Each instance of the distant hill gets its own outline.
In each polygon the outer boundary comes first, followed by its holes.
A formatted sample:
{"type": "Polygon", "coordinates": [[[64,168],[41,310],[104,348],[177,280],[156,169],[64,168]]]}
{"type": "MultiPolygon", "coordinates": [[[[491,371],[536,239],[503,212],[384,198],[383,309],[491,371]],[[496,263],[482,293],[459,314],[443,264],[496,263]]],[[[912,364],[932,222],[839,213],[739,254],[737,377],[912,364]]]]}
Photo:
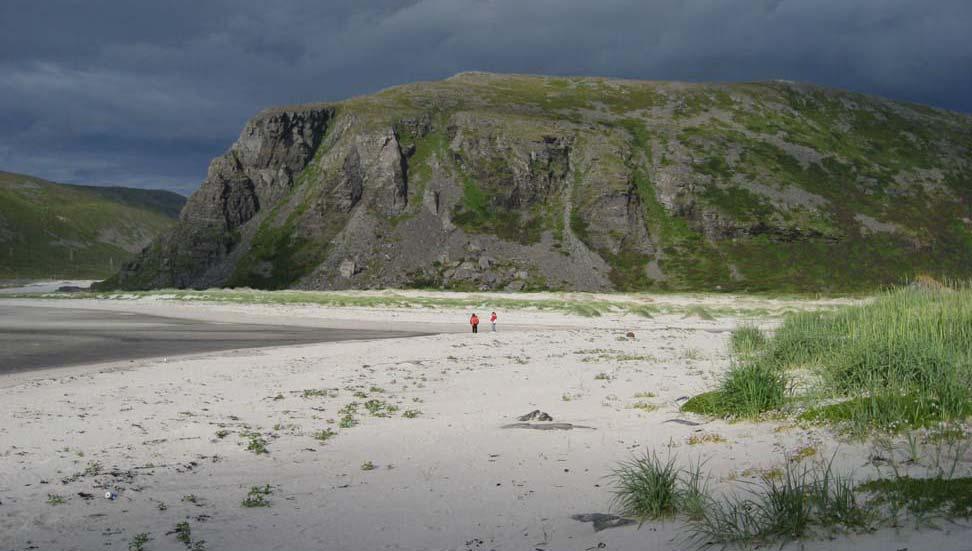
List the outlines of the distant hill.
{"type": "Polygon", "coordinates": [[[873,289],[924,273],[949,278],[972,278],[972,116],[800,82],[691,83],[464,73],[443,81],[415,83],[339,102],[269,109],[253,118],[227,153],[211,163],[208,177],[189,200],[179,223],[103,286],[126,288],[234,286],[316,289],[430,287],[462,290],[483,289],[838,291],[873,289]]]}
{"type": "Polygon", "coordinates": [[[110,275],[162,232],[173,226],[185,201],[184,197],[172,192],[115,187],[101,187],[60,184],[29,176],[0,171],[0,279],[55,278],[101,278],[110,275]]]}

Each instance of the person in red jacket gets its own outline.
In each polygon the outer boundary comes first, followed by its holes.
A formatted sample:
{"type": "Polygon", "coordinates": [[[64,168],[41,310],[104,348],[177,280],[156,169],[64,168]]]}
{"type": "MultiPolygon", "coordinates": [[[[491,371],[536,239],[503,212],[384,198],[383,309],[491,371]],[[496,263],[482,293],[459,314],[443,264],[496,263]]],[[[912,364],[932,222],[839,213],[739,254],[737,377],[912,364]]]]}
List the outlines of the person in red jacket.
{"type": "Polygon", "coordinates": [[[490,321],[493,333],[494,332],[496,331],[496,325],[497,315],[495,311],[493,311],[490,316],[490,321]]]}
{"type": "Polygon", "coordinates": [[[472,333],[478,333],[478,328],[479,320],[478,316],[474,313],[473,313],[470,319],[470,323],[472,328],[472,333]]]}

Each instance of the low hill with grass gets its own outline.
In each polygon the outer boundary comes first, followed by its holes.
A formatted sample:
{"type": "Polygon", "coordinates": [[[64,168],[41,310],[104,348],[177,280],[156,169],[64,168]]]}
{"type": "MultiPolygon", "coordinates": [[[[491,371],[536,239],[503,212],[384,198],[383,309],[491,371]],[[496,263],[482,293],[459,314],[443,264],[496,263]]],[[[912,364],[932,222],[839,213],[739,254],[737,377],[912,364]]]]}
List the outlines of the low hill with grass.
{"type": "Polygon", "coordinates": [[[161,233],[172,227],[185,201],[182,196],[167,191],[109,187],[96,187],[61,184],[19,174],[0,172],[0,279],[63,278],[101,278],[109,276],[161,233]]]}
{"type": "Polygon", "coordinates": [[[464,290],[690,290],[836,292],[872,289],[923,273],[947,277],[972,277],[972,116],[807,84],[787,82],[688,83],[464,73],[442,81],[410,84],[340,102],[269,109],[251,120],[230,150],[212,163],[207,179],[190,199],[181,222],[105,285],[120,288],[243,286],[267,289],[326,289],[412,287],[464,290]]]}

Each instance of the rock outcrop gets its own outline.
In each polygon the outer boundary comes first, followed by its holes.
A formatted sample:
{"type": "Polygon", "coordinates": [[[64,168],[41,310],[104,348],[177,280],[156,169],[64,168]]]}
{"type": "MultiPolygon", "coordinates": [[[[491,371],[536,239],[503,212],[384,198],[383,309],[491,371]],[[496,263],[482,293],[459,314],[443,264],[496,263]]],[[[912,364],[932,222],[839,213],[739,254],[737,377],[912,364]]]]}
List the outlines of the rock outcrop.
{"type": "Polygon", "coordinates": [[[324,289],[422,286],[461,289],[728,289],[837,290],[888,284],[922,271],[963,278],[972,271],[972,117],[807,85],[778,82],[747,84],[695,84],[517,76],[465,73],[441,82],[411,84],[343,102],[271,110],[255,117],[226,154],[212,162],[207,178],[183,210],[178,227],[156,241],[103,286],[126,288],[237,286],[324,289]]]}

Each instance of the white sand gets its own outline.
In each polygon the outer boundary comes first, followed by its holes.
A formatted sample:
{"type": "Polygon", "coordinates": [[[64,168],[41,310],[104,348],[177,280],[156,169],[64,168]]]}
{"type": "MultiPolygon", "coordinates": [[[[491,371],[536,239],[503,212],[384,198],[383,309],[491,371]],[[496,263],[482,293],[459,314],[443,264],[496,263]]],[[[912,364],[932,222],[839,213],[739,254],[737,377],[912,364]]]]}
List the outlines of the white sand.
{"type": "MultiPolygon", "coordinates": [[[[180,521],[189,521],[193,536],[211,550],[392,549],[530,550],[681,549],[679,522],[650,523],[595,532],[591,524],[571,519],[572,514],[608,513],[611,493],[606,475],[617,462],[643,450],[673,451],[684,464],[705,458],[719,488],[733,487],[729,479],[755,480],[756,470],[778,467],[787,453],[812,445],[821,461],[835,456],[839,469],[873,477],[867,444],[840,443],[825,429],[795,427],[785,422],[725,424],[679,413],[677,399],[711,389],[727,367],[726,340],[737,319],[699,320],[680,316],[583,318],[523,311],[503,312],[499,333],[465,334],[465,312],[188,304],[144,300],[135,302],[61,301],[71,307],[134,309],[155,314],[329,326],[459,330],[464,332],[401,340],[337,343],[219,353],[43,371],[0,377],[0,551],[19,549],[65,550],[126,549],[134,534],[149,533],[148,550],[186,549],[171,532],[180,521]],[[555,420],[594,428],[551,431],[500,428],[535,408],[549,413],[555,420]],[[270,508],[243,508],[240,503],[251,486],[271,484],[270,508]],[[389,418],[372,417],[360,403],[380,398],[401,408],[389,418]],[[339,408],[358,401],[358,425],[343,430],[326,420],[340,418],[339,408]],[[265,435],[269,454],[247,452],[240,434],[248,429],[265,435]],[[690,436],[717,433],[726,442],[689,445],[690,436]],[[337,389],[337,397],[302,397],[306,389],[337,389]],[[338,434],[324,444],[309,435],[328,426],[338,434]],[[630,407],[641,400],[659,406],[649,413],[630,407]],[[422,411],[415,419],[400,416],[408,408],[422,411]],[[65,504],[48,504],[50,494],[62,496],[65,504]],[[700,426],[673,423],[671,419],[690,419],[700,426]],[[105,490],[118,492],[116,501],[104,499],[105,490]],[[654,398],[634,398],[637,392],[654,392],[654,398]],[[367,460],[377,469],[361,470],[367,460]]],[[[791,544],[791,549],[967,549],[971,530],[950,525],[944,530],[886,529],[872,535],[791,544]]]]}

